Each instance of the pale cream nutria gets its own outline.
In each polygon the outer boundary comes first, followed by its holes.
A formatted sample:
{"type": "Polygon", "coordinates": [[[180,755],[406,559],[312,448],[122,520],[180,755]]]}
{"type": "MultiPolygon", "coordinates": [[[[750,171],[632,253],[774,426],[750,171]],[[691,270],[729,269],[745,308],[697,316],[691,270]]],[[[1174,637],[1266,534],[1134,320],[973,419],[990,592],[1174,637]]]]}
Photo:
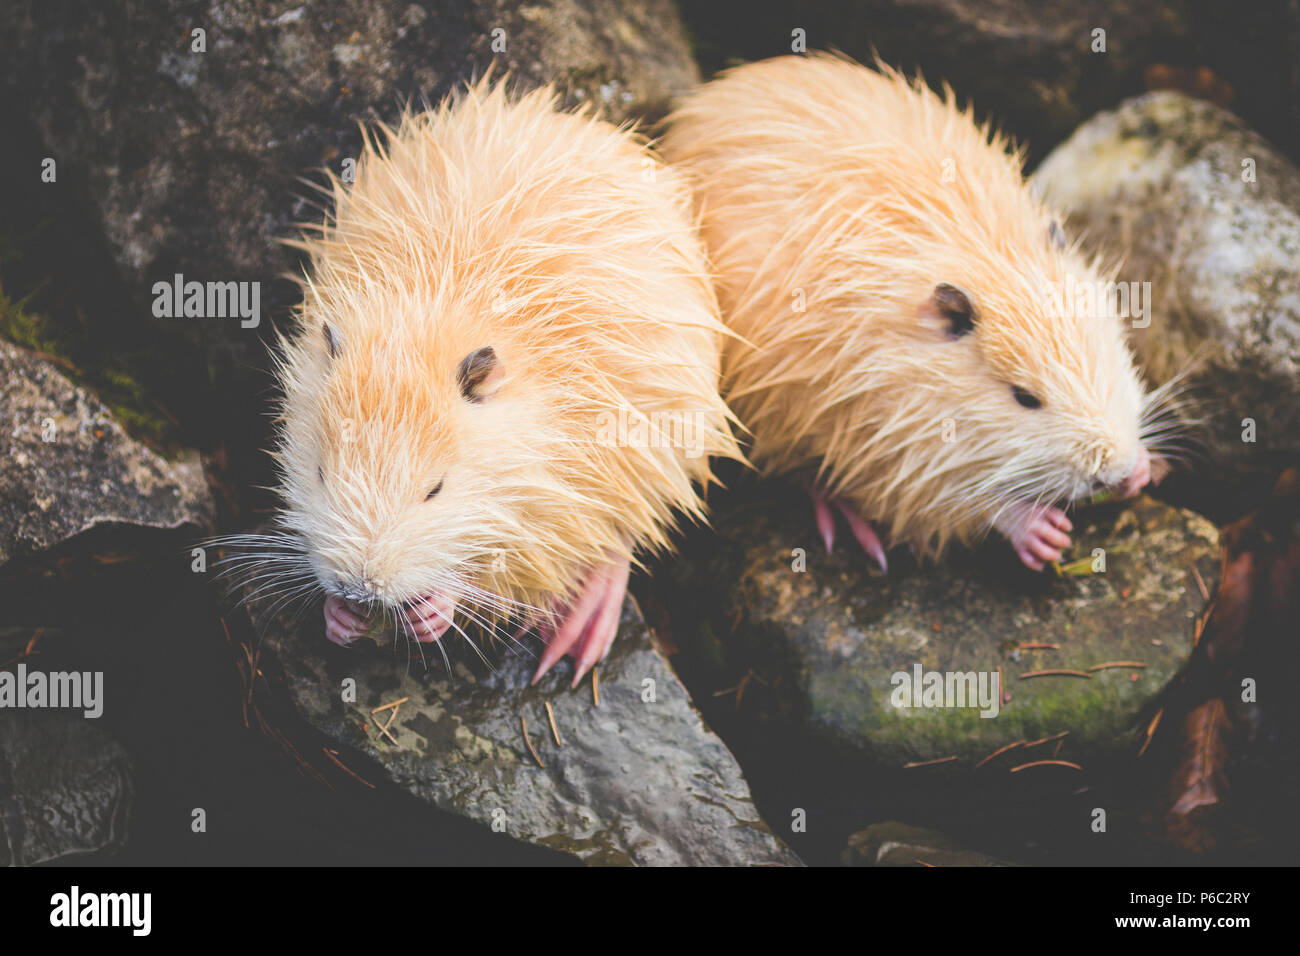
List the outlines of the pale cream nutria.
{"type": "Polygon", "coordinates": [[[576,659],[574,682],[606,652],[615,634],[634,550],[666,548],[677,513],[699,520],[704,512],[696,487],[711,481],[709,455],[739,456],[718,386],[722,327],[684,183],[649,152],[644,139],[583,114],[559,113],[549,88],[518,96],[485,79],[426,114],[408,115],[363,150],[353,185],[333,184],[334,216],[300,245],[312,258],[296,333],[284,343],[277,369],[283,389],[282,434],[277,456],[284,504],[278,537],[294,570],[326,593],[326,636],[345,645],[362,633],[366,611],[381,611],[416,641],[437,641],[456,620],[498,628],[508,619],[537,628],[547,642],[534,681],[567,653],[576,659]]]}
{"type": "Polygon", "coordinates": [[[1061,557],[1072,525],[1060,506],[1106,489],[1130,497],[1147,483],[1169,432],[1165,395],[1143,391],[1118,317],[1108,311],[1099,268],[1066,244],[1052,213],[1032,196],[1006,143],[944,97],[883,67],[879,72],[833,55],[771,59],[737,68],[697,90],[670,116],[662,151],[692,181],[725,321],[738,336],[724,347],[723,394],[753,438],[752,459],[766,473],[809,473],[817,523],[830,549],[836,504],[865,549],[886,566],[878,528],[927,555],[998,529],[1033,570],[1061,557]],[[1093,302],[1060,291],[1093,288],[1093,302]]]}

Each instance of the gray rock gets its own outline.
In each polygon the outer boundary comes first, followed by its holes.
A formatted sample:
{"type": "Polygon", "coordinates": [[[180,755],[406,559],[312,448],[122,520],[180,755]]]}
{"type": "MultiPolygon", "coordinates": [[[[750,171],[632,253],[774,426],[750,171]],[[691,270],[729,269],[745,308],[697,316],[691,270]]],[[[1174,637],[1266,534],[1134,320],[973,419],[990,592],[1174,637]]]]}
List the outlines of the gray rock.
{"type": "Polygon", "coordinates": [[[1115,260],[1124,255],[1121,280],[1152,283],[1150,327],[1135,330],[1135,346],[1150,376],[1158,382],[1200,360],[1188,380],[1200,402],[1201,435],[1218,469],[1270,468],[1300,451],[1300,171],[1228,111],[1175,93],[1156,93],[1125,101],[1117,110],[1096,115],[1047,158],[1032,180],[1049,201],[1069,212],[1068,228],[1082,234],[1088,247],[1115,260]],[[1256,442],[1243,442],[1244,419],[1256,422],[1256,442]]]}
{"type": "MultiPolygon", "coordinates": [[[[870,573],[871,563],[850,539],[828,557],[818,537],[807,501],[791,498],[716,514],[712,523],[721,537],[706,570],[722,603],[713,623],[674,619],[673,640],[699,660],[724,658],[726,673],[753,675],[738,716],[774,737],[799,741],[868,767],[900,768],[937,760],[909,774],[964,772],[998,749],[1015,745],[987,765],[987,772],[998,773],[1045,758],[1081,762],[1129,752],[1139,731],[1136,716],[1185,661],[1192,647],[1196,616],[1205,603],[1195,573],[1213,590],[1219,561],[1216,529],[1202,518],[1142,497],[1125,509],[1114,505],[1077,513],[1072,551],[1062,577],[1031,573],[1018,564],[1003,541],[990,541],[974,552],[956,551],[938,565],[919,567],[899,551],[887,577],[870,573]],[[1001,675],[1002,697],[996,716],[980,717],[978,707],[900,706],[894,695],[919,668],[922,673],[967,674],[1001,675]],[[1082,671],[1085,676],[1023,676],[1042,670],[1082,671]],[[1104,572],[1093,571],[1095,549],[1104,549],[1104,572]],[[1089,670],[1115,662],[1144,664],[1089,670]]],[[[1051,765],[1028,773],[1077,773],[1051,765]]]]}
{"type": "Polygon", "coordinates": [[[1167,0],[897,0],[818,0],[814,3],[754,3],[750,0],[712,0],[682,6],[683,15],[697,45],[702,68],[708,73],[737,61],[791,53],[792,29],[804,29],[808,50],[837,48],[866,63],[878,53],[888,64],[921,71],[931,83],[947,82],[982,115],[1016,136],[1036,162],[1094,112],[1149,89],[1179,88],[1216,101],[1231,101],[1255,126],[1296,156],[1300,149],[1300,71],[1292,66],[1300,49],[1300,8],[1284,0],[1239,5],[1167,0]],[[1097,30],[1105,30],[1105,51],[1094,50],[1097,30]]]}
{"type": "Polygon", "coordinates": [[[294,270],[295,254],[275,243],[298,234],[294,223],[319,218],[311,190],[296,179],[324,165],[338,172],[343,159],[359,152],[358,122],[394,118],[401,102],[435,101],[455,85],[497,63],[527,85],[555,81],[571,104],[593,103],[612,120],[662,112],[671,96],[690,87],[699,78],[671,0],[647,0],[629,5],[613,0],[541,0],[529,3],[469,0],[432,4],[393,0],[273,0],[267,3],[165,0],[123,7],[90,2],[52,5],[36,0],[4,0],[0,50],[9,95],[26,104],[60,170],[60,180],[83,186],[98,205],[104,230],[125,279],[134,287],[138,304],[149,302],[151,285],[180,271],[193,280],[268,280],[294,270]],[[206,52],[192,52],[192,30],[205,30],[206,52]]]}
{"type": "Polygon", "coordinates": [[[0,340],[0,462],[0,563],[47,549],[95,527],[121,524],[163,529],[191,526],[199,530],[211,526],[213,504],[198,457],[169,462],[130,438],[97,399],[66,379],[48,361],[0,340]]]}
{"type": "Polygon", "coordinates": [[[263,653],[273,653],[283,666],[289,696],[303,718],[338,746],[376,761],[394,784],[432,806],[470,818],[521,840],[570,853],[592,865],[798,865],[799,861],[761,821],[738,765],[724,744],[707,729],[672,670],[656,649],[634,603],[629,599],[612,652],[598,667],[600,704],[595,707],[590,679],[570,690],[571,667],[564,662],[535,687],[528,686],[535,659],[517,652],[499,654],[496,669],[468,666],[466,647],[453,648],[453,673],[449,678],[436,649],[430,671],[392,650],[390,636],[382,650],[367,640],[341,651],[324,640],[318,613],[308,613],[306,623],[293,629],[284,618],[258,619],[266,607],[252,605],[257,628],[266,634],[263,653]],[[392,714],[374,709],[406,697],[384,737],[377,724],[392,714]],[[344,703],[340,688],[347,677],[356,680],[356,703],[344,703]],[[563,746],[554,740],[545,704],[550,702],[563,746]],[[530,753],[521,720],[542,765],[530,753]]]}
{"type": "Polygon", "coordinates": [[[123,748],[84,718],[62,714],[9,711],[0,713],[0,865],[36,865],[75,855],[111,852],[121,848],[126,838],[132,803],[131,764],[123,748]]]}
{"type": "MultiPolygon", "coordinates": [[[[920,62],[928,79],[950,83],[1002,128],[1032,133],[1030,146],[1058,142],[1086,116],[1126,92],[1141,89],[1143,68],[1158,58],[1161,47],[1187,43],[1193,28],[1183,3],[1176,0],[1124,0],[1102,3],[1082,3],[1077,0],[1041,0],[1028,7],[1008,0],[872,0],[860,42],[898,49],[903,62],[920,62]],[[1094,30],[1105,30],[1105,52],[1093,52],[1094,30]]],[[[838,36],[823,42],[841,46],[838,36]]]]}
{"type": "Polygon", "coordinates": [[[843,864],[850,866],[940,866],[999,867],[1011,865],[1004,861],[963,847],[936,831],[920,827],[890,821],[870,825],[852,836],[842,855],[843,864]]]}

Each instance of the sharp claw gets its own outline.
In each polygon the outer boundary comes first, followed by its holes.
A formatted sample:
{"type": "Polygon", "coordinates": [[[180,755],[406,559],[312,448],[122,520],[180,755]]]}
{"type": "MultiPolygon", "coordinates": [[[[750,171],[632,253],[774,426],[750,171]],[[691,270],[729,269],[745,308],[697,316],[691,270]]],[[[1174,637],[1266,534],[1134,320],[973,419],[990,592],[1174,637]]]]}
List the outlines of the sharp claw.
{"type": "Polygon", "coordinates": [[[835,537],[835,523],[833,514],[826,499],[820,492],[814,490],[809,493],[814,507],[816,525],[825,545],[827,553],[832,553],[835,537]]]}
{"type": "Polygon", "coordinates": [[[813,504],[816,524],[828,553],[832,553],[836,534],[833,505],[844,516],[852,533],[864,551],[875,560],[883,573],[889,572],[886,551],[873,525],[845,503],[836,499],[829,499],[818,487],[813,487],[808,490],[813,504]]]}
{"type": "Polygon", "coordinates": [[[621,562],[592,571],[577,598],[569,609],[555,612],[553,621],[542,625],[538,630],[546,645],[531,684],[535,684],[565,655],[575,658],[575,686],[590,668],[607,653],[617,632],[618,622],[630,571],[629,562],[621,562]]]}
{"type": "Polygon", "coordinates": [[[888,567],[886,553],[878,535],[871,523],[865,520],[856,512],[842,502],[836,502],[837,508],[845,518],[853,534],[865,552],[877,562],[882,573],[888,573],[888,567]]]}
{"type": "Polygon", "coordinates": [[[605,594],[597,615],[586,632],[580,654],[577,658],[572,686],[576,686],[588,670],[607,655],[617,633],[620,615],[631,567],[625,565],[612,571],[604,579],[605,594]]]}
{"type": "Polygon", "coordinates": [[[545,648],[539,661],[538,668],[529,684],[534,685],[564,656],[565,651],[558,643],[556,639],[556,629],[548,626],[539,627],[539,634],[546,643],[545,648]]]}
{"type": "Polygon", "coordinates": [[[599,648],[602,638],[602,633],[598,627],[597,622],[593,620],[585,631],[579,647],[575,649],[579,652],[575,659],[575,667],[571,687],[576,688],[583,676],[596,662],[599,656],[599,648]]]}

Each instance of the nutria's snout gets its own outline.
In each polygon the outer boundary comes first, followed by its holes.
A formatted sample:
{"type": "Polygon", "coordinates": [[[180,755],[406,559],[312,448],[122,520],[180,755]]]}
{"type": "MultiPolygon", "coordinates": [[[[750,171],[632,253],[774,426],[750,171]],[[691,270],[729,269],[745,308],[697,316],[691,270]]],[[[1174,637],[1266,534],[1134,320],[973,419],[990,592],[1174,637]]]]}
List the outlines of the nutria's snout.
{"type": "Polygon", "coordinates": [[[351,606],[355,613],[368,615],[382,600],[382,588],[376,581],[366,578],[347,578],[340,575],[333,580],[324,582],[324,589],[327,593],[335,595],[351,606]]]}
{"type": "Polygon", "coordinates": [[[1139,446],[1136,462],[1128,472],[1109,480],[1101,476],[1096,479],[1095,486],[1098,491],[1107,491],[1119,498],[1130,498],[1135,496],[1152,480],[1152,471],[1150,455],[1145,446],[1139,446]]]}

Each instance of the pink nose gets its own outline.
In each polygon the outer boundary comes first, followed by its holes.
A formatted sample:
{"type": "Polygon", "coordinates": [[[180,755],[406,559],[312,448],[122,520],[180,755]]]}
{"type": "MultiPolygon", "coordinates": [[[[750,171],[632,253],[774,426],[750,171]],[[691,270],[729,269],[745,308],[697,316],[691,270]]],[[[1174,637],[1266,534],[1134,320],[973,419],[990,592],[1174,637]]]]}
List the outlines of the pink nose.
{"type": "Polygon", "coordinates": [[[1135,495],[1151,481],[1151,462],[1149,454],[1145,447],[1140,447],[1137,463],[1131,472],[1117,489],[1117,494],[1124,499],[1135,495]]]}

